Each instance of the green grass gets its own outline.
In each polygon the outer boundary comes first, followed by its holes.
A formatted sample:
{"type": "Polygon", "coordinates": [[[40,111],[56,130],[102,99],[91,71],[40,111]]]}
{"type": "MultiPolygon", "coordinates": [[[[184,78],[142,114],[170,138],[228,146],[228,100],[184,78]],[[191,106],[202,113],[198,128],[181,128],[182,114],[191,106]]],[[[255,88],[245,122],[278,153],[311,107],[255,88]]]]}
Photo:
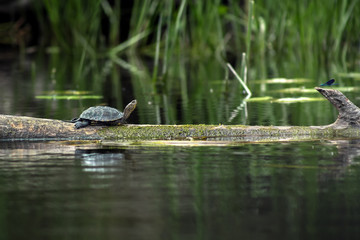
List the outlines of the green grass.
{"type": "MultiPolygon", "coordinates": [[[[285,86],[253,81],[272,78],[307,78],[312,80],[296,87],[300,89],[311,89],[333,76],[341,78],[349,72],[360,72],[358,64],[360,25],[360,8],[359,0],[307,0],[301,1],[285,0],[280,2],[273,0],[240,1],[230,0],[226,5],[220,0],[197,1],[183,0],[135,0],[126,8],[117,0],[112,6],[108,0],[81,0],[66,2],[59,0],[44,0],[35,2],[42,34],[41,38],[46,47],[54,47],[60,51],[50,54],[49,68],[49,89],[55,81],[55,90],[72,89],[93,91],[97,94],[105,93],[110,98],[122,99],[123,95],[122,89],[124,85],[123,71],[130,72],[131,90],[125,90],[126,95],[142,98],[145,105],[140,106],[144,111],[139,115],[143,122],[168,123],[180,122],[199,123],[206,121],[212,123],[225,122],[238,107],[240,114],[234,118],[242,123],[246,123],[246,116],[241,103],[245,96],[242,92],[243,88],[229,72],[225,63],[230,62],[249,88],[254,97],[268,96],[267,91],[280,89],[285,86]],[[201,110],[205,115],[196,115],[201,110]],[[55,73],[50,74],[55,69],[55,73]]],[[[270,109],[265,111],[278,111],[265,116],[269,119],[276,119],[278,114],[289,115],[284,109],[270,109]]],[[[321,105],[316,105],[314,109],[306,108],[304,116],[321,114],[321,105]]],[[[286,98],[285,92],[274,98],[286,98]]],[[[121,100],[116,104],[123,105],[121,100]]]]}
{"type": "Polygon", "coordinates": [[[356,59],[351,53],[358,43],[360,21],[357,17],[360,13],[359,0],[332,0],[326,1],[318,0],[297,2],[290,0],[279,2],[269,0],[247,1],[242,5],[237,1],[229,1],[228,5],[224,5],[220,0],[199,1],[151,0],[134,0],[131,9],[122,9],[117,0],[112,6],[107,0],[73,1],[65,3],[59,0],[45,0],[37,2],[38,15],[43,24],[42,30],[49,44],[59,46],[64,53],[86,52],[87,58],[95,59],[101,57],[107,57],[113,60],[115,64],[125,66],[118,58],[124,59],[125,52],[140,53],[145,52],[156,59],[154,68],[148,70],[153,72],[152,80],[156,82],[156,75],[166,75],[170,67],[178,61],[176,55],[183,55],[193,59],[200,59],[217,56],[219,61],[225,62],[235,58],[240,64],[242,53],[246,54],[250,78],[266,77],[271,73],[279,75],[305,71],[313,75],[317,73],[319,68],[335,69],[345,71],[355,64],[356,59]],[[131,11],[131,18],[124,24],[121,16],[127,11],[131,11]],[[129,32],[122,31],[121,27],[128,24],[130,28],[129,32]],[[109,31],[102,32],[103,24],[108,24],[109,31]],[[119,42],[120,36],[127,35],[127,40],[119,42]],[[102,55],[105,50],[108,54],[102,55]]]}

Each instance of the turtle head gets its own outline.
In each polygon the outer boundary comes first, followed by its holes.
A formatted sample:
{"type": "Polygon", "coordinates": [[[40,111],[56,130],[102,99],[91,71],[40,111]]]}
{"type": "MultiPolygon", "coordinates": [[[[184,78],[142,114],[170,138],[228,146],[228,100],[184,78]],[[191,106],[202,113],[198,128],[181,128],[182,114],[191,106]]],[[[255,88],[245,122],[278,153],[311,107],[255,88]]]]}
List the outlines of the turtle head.
{"type": "Polygon", "coordinates": [[[137,103],[137,101],[135,100],[131,101],[125,108],[123,114],[124,114],[123,116],[123,120],[126,120],[130,115],[136,107],[137,103]]]}

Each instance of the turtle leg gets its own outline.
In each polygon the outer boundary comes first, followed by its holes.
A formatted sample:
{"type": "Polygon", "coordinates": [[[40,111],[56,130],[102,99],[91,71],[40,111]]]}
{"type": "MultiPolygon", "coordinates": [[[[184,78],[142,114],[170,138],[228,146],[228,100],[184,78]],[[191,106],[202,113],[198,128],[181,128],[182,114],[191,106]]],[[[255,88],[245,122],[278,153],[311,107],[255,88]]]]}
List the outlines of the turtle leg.
{"type": "Polygon", "coordinates": [[[121,125],[126,124],[127,124],[126,119],[123,118],[119,120],[119,122],[121,125]]]}
{"type": "Polygon", "coordinates": [[[82,121],[77,121],[75,124],[75,128],[79,129],[80,128],[86,127],[86,126],[90,125],[90,121],[84,120],[80,120],[82,121]]]}
{"type": "Polygon", "coordinates": [[[70,122],[74,123],[78,121],[80,119],[78,118],[72,118],[74,119],[70,120],[70,122]]]}

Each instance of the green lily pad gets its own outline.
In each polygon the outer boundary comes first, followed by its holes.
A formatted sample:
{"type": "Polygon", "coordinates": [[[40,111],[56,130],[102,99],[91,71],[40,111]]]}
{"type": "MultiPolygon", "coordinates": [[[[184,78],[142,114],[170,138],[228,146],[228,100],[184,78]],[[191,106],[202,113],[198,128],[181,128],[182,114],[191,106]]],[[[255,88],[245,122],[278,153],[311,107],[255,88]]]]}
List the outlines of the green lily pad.
{"type": "Polygon", "coordinates": [[[84,91],[70,90],[56,91],[58,90],[54,90],[50,91],[44,91],[43,93],[47,95],[85,95],[93,93],[90,91],[84,91]]]}
{"type": "Polygon", "coordinates": [[[269,102],[274,98],[269,96],[265,96],[263,97],[253,97],[246,100],[246,102],[269,102]]]}
{"type": "Polygon", "coordinates": [[[349,78],[353,78],[359,80],[360,80],[360,72],[350,72],[348,73],[338,73],[336,74],[340,77],[349,78]]]}
{"type": "Polygon", "coordinates": [[[284,78],[271,78],[273,79],[256,80],[255,79],[254,83],[262,84],[260,83],[273,84],[289,84],[300,83],[311,82],[314,80],[303,78],[296,78],[292,79],[284,78]]]}
{"type": "Polygon", "coordinates": [[[312,88],[308,89],[310,88],[285,88],[283,89],[275,90],[272,92],[283,93],[316,93],[318,92],[314,89],[312,88]]]}
{"type": "Polygon", "coordinates": [[[305,102],[322,101],[326,101],[326,99],[324,98],[319,98],[303,97],[299,97],[297,98],[280,98],[272,101],[272,102],[279,103],[298,103],[305,102]]]}
{"type": "Polygon", "coordinates": [[[42,92],[45,94],[41,95],[38,95],[34,98],[39,99],[58,100],[74,100],[93,99],[101,99],[104,97],[101,95],[90,94],[93,92],[89,91],[83,91],[69,90],[59,91],[53,90],[51,91],[46,91],[42,92]]]}
{"type": "Polygon", "coordinates": [[[103,97],[99,95],[39,95],[34,98],[38,99],[55,100],[76,100],[93,99],[102,99],[103,97]]]}
{"type": "MultiPolygon", "coordinates": [[[[274,92],[279,93],[317,93],[317,91],[315,89],[311,88],[286,88],[282,89],[272,91],[274,92]]],[[[325,88],[330,88],[338,90],[342,92],[355,92],[360,91],[360,87],[341,87],[334,86],[330,87],[322,87],[325,88]]]]}

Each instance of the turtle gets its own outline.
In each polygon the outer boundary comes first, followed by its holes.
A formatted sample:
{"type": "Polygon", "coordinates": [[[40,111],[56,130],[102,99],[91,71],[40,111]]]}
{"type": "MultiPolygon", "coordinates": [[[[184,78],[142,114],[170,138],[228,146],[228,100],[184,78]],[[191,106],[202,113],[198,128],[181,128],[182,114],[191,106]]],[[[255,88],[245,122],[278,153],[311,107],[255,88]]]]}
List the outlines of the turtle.
{"type": "Polygon", "coordinates": [[[136,108],[137,102],[135,99],[126,106],[123,113],[116,109],[111,107],[105,106],[99,106],[91,107],[82,112],[79,118],[75,118],[70,121],[75,124],[75,128],[79,129],[85,127],[89,125],[112,125],[125,124],[127,119],[135,108],[136,108]]]}

